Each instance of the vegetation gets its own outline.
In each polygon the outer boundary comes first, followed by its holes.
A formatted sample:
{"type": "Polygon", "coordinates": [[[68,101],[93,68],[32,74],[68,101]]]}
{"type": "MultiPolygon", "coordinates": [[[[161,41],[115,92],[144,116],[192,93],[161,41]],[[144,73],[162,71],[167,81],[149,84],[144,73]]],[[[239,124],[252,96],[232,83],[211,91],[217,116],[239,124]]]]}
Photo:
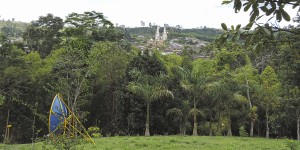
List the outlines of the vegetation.
{"type": "MultiPolygon", "coordinates": [[[[224,32],[208,28],[183,30],[179,27],[170,28],[169,41],[154,43],[152,47],[146,47],[154,26],[131,29],[116,27],[99,12],[71,13],[65,21],[50,14],[43,16],[29,24],[21,35],[24,41],[17,41],[9,40],[13,34],[0,31],[0,136],[0,141],[7,143],[34,143],[48,134],[48,111],[55,93],[61,93],[67,104],[89,130],[94,137],[110,137],[96,139],[100,143],[108,143],[108,148],[117,148],[122,146],[129,149],[142,148],[146,147],[153,148],[170,149],[176,147],[191,149],[208,148],[214,149],[227,147],[235,149],[246,147],[251,149],[260,148],[282,149],[287,148],[283,141],[277,140],[222,137],[219,135],[275,138],[300,139],[300,94],[299,90],[300,82],[300,42],[299,27],[290,27],[279,29],[266,25],[262,26],[258,25],[252,30],[249,26],[259,19],[257,12],[261,10],[268,16],[270,12],[277,17],[278,22],[283,19],[290,20],[283,8],[286,4],[299,7],[298,1],[279,1],[278,3],[266,1],[247,1],[233,0],[224,3],[234,2],[234,8],[239,11],[242,6],[253,9],[248,26],[244,27],[238,25],[229,29],[226,24],[221,25],[224,32]],[[200,39],[204,37],[211,43],[197,47],[197,51],[191,46],[185,45],[179,54],[164,55],[160,52],[165,49],[176,40],[186,42],[182,39],[196,38],[200,39]],[[176,134],[193,135],[195,137],[168,136],[157,136],[141,138],[137,135],[178,135],[176,134]],[[139,35],[145,31],[148,35],[144,39],[140,39],[139,35]],[[221,36],[214,41],[212,34],[216,35],[222,32],[221,36]],[[112,141],[110,136],[117,136],[112,141]],[[208,135],[217,137],[206,137],[202,135],[208,135]],[[163,142],[170,141],[166,146],[163,142]],[[265,4],[266,8],[258,6],[265,4]]],[[[92,145],[78,144],[80,138],[74,140],[67,136],[60,139],[62,144],[54,145],[59,149],[65,146],[69,149],[73,146],[85,146],[92,149],[92,145]],[[72,145],[66,145],[69,139],[76,144],[72,145]]],[[[293,148],[298,145],[289,141],[288,146],[293,148]]],[[[0,145],[5,148],[9,145],[0,145]]],[[[191,40],[192,45],[197,45],[191,40]]]]}
{"type": "MultiPolygon", "coordinates": [[[[255,149],[265,149],[284,150],[288,150],[294,147],[295,141],[283,139],[270,139],[258,138],[236,137],[230,137],[214,136],[216,137],[202,136],[195,137],[187,136],[153,136],[149,137],[133,136],[120,136],[118,137],[110,137],[100,138],[95,140],[96,144],[94,145],[86,143],[80,143],[82,144],[76,148],[79,149],[87,149],[91,150],[106,149],[144,149],[173,150],[188,149],[186,150],[203,149],[207,150],[220,149],[240,149],[241,147],[246,150],[255,149]]],[[[0,144],[0,149],[4,149],[25,150],[31,148],[31,144],[22,144],[6,145],[0,144]]],[[[35,145],[34,149],[42,150],[44,143],[40,142],[35,145]]],[[[52,145],[48,145],[46,148],[50,149],[52,145]]]]}

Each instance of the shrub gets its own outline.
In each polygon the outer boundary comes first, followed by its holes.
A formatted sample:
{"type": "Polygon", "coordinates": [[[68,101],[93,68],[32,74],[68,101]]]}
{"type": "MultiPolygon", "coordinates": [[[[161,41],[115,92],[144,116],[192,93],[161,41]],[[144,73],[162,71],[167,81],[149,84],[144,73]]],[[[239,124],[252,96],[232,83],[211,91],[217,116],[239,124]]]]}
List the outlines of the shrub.
{"type": "Polygon", "coordinates": [[[297,150],[299,146],[299,145],[298,141],[292,140],[287,140],[286,145],[286,146],[290,148],[290,150],[297,150]]]}
{"type": "Polygon", "coordinates": [[[100,132],[100,128],[98,127],[89,127],[87,131],[91,136],[91,137],[96,138],[100,138],[102,136],[100,132]]]}
{"type": "Polygon", "coordinates": [[[249,135],[246,131],[244,127],[245,126],[241,126],[239,129],[239,133],[241,137],[248,137],[249,135]]]}

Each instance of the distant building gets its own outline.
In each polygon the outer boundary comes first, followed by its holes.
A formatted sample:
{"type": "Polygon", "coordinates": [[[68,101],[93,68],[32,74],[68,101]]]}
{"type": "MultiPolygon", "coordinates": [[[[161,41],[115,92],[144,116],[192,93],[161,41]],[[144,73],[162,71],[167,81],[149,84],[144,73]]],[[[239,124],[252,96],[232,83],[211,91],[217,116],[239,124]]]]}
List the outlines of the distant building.
{"type": "Polygon", "coordinates": [[[167,40],[167,33],[166,28],[165,26],[162,34],[163,35],[160,34],[159,29],[161,27],[157,26],[157,28],[155,36],[155,41],[158,42],[162,42],[167,40]]]}

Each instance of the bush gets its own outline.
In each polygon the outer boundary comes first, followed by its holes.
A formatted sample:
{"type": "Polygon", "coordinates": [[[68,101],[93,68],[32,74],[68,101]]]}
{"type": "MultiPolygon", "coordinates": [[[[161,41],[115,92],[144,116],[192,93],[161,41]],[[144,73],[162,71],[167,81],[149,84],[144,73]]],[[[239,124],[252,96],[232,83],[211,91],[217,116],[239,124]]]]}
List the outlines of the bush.
{"type": "Polygon", "coordinates": [[[82,144],[82,140],[79,138],[73,137],[69,137],[65,134],[61,135],[52,135],[52,137],[51,138],[47,137],[43,143],[42,148],[45,150],[52,150],[53,148],[52,146],[59,150],[83,150],[84,148],[82,144]],[[49,147],[49,144],[53,145],[49,147]]]}
{"type": "Polygon", "coordinates": [[[290,148],[290,150],[297,150],[299,146],[299,145],[298,141],[292,140],[287,140],[286,145],[286,146],[290,148]]]}
{"type": "Polygon", "coordinates": [[[248,137],[249,135],[246,131],[244,127],[245,126],[241,126],[239,129],[239,133],[241,137],[248,137]]]}
{"type": "Polygon", "coordinates": [[[91,137],[95,138],[99,138],[102,137],[101,133],[100,132],[100,128],[98,127],[89,127],[87,131],[91,136],[91,137]]]}

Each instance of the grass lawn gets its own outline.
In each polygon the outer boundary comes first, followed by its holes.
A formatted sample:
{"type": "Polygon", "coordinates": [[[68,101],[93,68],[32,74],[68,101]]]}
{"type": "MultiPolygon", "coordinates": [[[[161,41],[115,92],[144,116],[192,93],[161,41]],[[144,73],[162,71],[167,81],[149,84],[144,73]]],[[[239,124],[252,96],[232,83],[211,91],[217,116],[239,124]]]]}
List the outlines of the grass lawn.
{"type": "MultiPolygon", "coordinates": [[[[195,137],[191,136],[153,136],[149,137],[137,136],[121,136],[117,137],[106,137],[95,139],[96,145],[84,142],[80,144],[78,149],[82,148],[88,150],[112,150],[110,149],[119,150],[134,150],[138,149],[149,150],[214,150],[218,149],[223,150],[273,150],[277,149],[280,150],[286,149],[286,150],[290,149],[287,145],[287,139],[274,139],[239,137],[230,137],[216,136],[212,137],[206,136],[199,136],[195,137]]],[[[32,150],[32,144],[18,144],[8,145],[0,144],[0,150],[32,150]]],[[[50,149],[48,150],[56,149],[51,145],[46,145],[45,142],[39,142],[34,145],[34,150],[43,150],[50,149]]]]}

